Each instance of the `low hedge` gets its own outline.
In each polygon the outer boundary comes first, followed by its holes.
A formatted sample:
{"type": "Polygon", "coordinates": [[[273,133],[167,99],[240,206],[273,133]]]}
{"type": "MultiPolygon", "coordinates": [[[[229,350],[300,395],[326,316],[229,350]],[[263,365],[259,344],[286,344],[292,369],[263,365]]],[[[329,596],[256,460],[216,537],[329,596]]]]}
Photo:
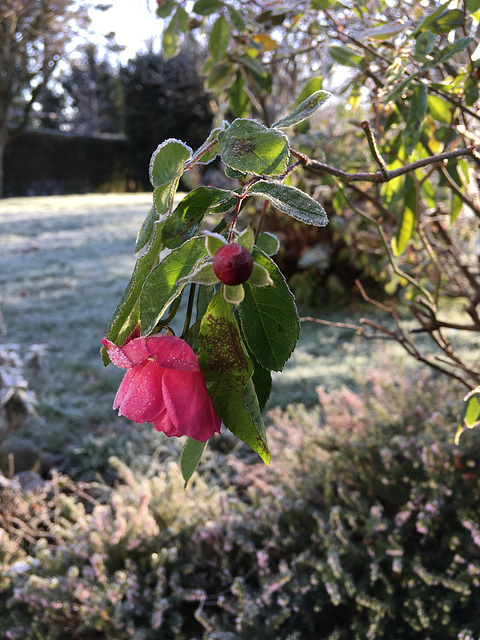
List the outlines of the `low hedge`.
{"type": "Polygon", "coordinates": [[[193,483],[185,492],[177,464],[171,463],[144,471],[132,469],[117,458],[112,460],[120,479],[114,487],[75,484],[60,476],[40,494],[24,495],[7,486],[8,518],[4,516],[0,554],[0,627],[9,639],[60,639],[271,640],[367,640],[391,638],[398,640],[473,640],[480,635],[480,497],[478,469],[480,449],[478,433],[466,433],[459,447],[453,446],[456,418],[452,390],[441,381],[392,369],[370,372],[360,394],[345,388],[329,394],[319,388],[319,404],[316,412],[297,405],[270,413],[269,441],[275,458],[270,470],[248,457],[221,454],[221,448],[207,457],[193,483]],[[25,523],[25,532],[14,518],[25,523]]]}

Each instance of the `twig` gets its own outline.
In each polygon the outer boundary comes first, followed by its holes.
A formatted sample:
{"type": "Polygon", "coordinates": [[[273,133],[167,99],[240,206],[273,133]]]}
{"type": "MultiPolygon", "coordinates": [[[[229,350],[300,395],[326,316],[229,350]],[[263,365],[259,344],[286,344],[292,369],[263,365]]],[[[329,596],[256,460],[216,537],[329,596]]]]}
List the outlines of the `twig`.
{"type": "Polygon", "coordinates": [[[291,154],[307,167],[319,172],[333,175],[339,178],[344,182],[348,183],[358,181],[365,181],[375,183],[384,183],[415,170],[433,164],[440,163],[446,160],[458,157],[467,156],[473,156],[476,146],[452,150],[413,162],[393,170],[380,171],[376,172],[361,172],[349,173],[312,159],[299,151],[292,149],[291,154]]]}
{"type": "Polygon", "coordinates": [[[369,122],[364,120],[360,125],[360,126],[366,135],[371,154],[375,161],[378,165],[382,174],[385,175],[387,171],[387,166],[384,160],[381,156],[376,144],[375,138],[369,122]]]}

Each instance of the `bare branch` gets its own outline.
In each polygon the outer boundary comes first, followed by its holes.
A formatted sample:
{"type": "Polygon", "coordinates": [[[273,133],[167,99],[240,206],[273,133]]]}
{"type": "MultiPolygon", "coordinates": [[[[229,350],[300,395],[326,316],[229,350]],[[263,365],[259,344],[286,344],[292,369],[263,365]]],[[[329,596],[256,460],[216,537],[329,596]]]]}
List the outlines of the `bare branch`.
{"type": "Polygon", "coordinates": [[[471,145],[471,147],[452,150],[428,157],[392,170],[388,170],[375,172],[363,172],[349,173],[312,159],[299,151],[292,149],[291,152],[299,161],[309,168],[318,172],[336,176],[344,182],[348,183],[358,181],[363,181],[375,183],[384,183],[423,167],[434,164],[439,164],[446,160],[459,157],[469,156],[473,157],[476,147],[471,145]]]}

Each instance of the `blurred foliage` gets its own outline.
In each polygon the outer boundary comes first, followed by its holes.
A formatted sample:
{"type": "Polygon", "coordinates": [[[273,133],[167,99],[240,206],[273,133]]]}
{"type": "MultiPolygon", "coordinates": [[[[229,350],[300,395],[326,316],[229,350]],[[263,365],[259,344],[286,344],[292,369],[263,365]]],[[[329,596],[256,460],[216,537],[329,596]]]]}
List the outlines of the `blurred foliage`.
{"type": "Polygon", "coordinates": [[[11,639],[111,638],[242,639],[352,638],[360,640],[391,637],[413,640],[476,637],[480,632],[480,529],[479,440],[472,431],[458,449],[451,446],[451,424],[456,418],[455,390],[449,382],[421,375],[405,376],[396,362],[374,362],[361,381],[364,392],[356,393],[345,387],[329,394],[319,387],[319,408],[310,412],[299,406],[271,412],[269,437],[274,459],[270,471],[248,453],[243,457],[206,455],[187,493],[177,465],[153,462],[143,472],[112,457],[118,480],[113,488],[99,483],[76,483],[58,473],[36,493],[23,494],[14,480],[2,483],[0,521],[1,550],[0,623],[11,639]],[[437,409],[440,403],[448,408],[442,417],[437,409]]]}

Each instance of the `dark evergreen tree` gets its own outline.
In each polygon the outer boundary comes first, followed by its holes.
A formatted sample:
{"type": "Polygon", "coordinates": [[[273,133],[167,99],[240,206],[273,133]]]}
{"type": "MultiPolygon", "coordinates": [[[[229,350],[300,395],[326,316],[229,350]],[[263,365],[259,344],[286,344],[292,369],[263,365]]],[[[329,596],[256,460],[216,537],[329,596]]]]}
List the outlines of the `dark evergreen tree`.
{"type": "Polygon", "coordinates": [[[204,90],[203,81],[198,71],[199,53],[195,50],[185,48],[174,58],[165,61],[160,54],[150,53],[138,55],[120,70],[124,86],[125,106],[125,129],[128,139],[132,164],[132,178],[135,182],[137,189],[144,189],[149,187],[146,169],[153,152],[161,141],[171,137],[181,139],[194,148],[202,144],[210,132],[212,119],[212,114],[209,108],[209,97],[204,90]]]}

